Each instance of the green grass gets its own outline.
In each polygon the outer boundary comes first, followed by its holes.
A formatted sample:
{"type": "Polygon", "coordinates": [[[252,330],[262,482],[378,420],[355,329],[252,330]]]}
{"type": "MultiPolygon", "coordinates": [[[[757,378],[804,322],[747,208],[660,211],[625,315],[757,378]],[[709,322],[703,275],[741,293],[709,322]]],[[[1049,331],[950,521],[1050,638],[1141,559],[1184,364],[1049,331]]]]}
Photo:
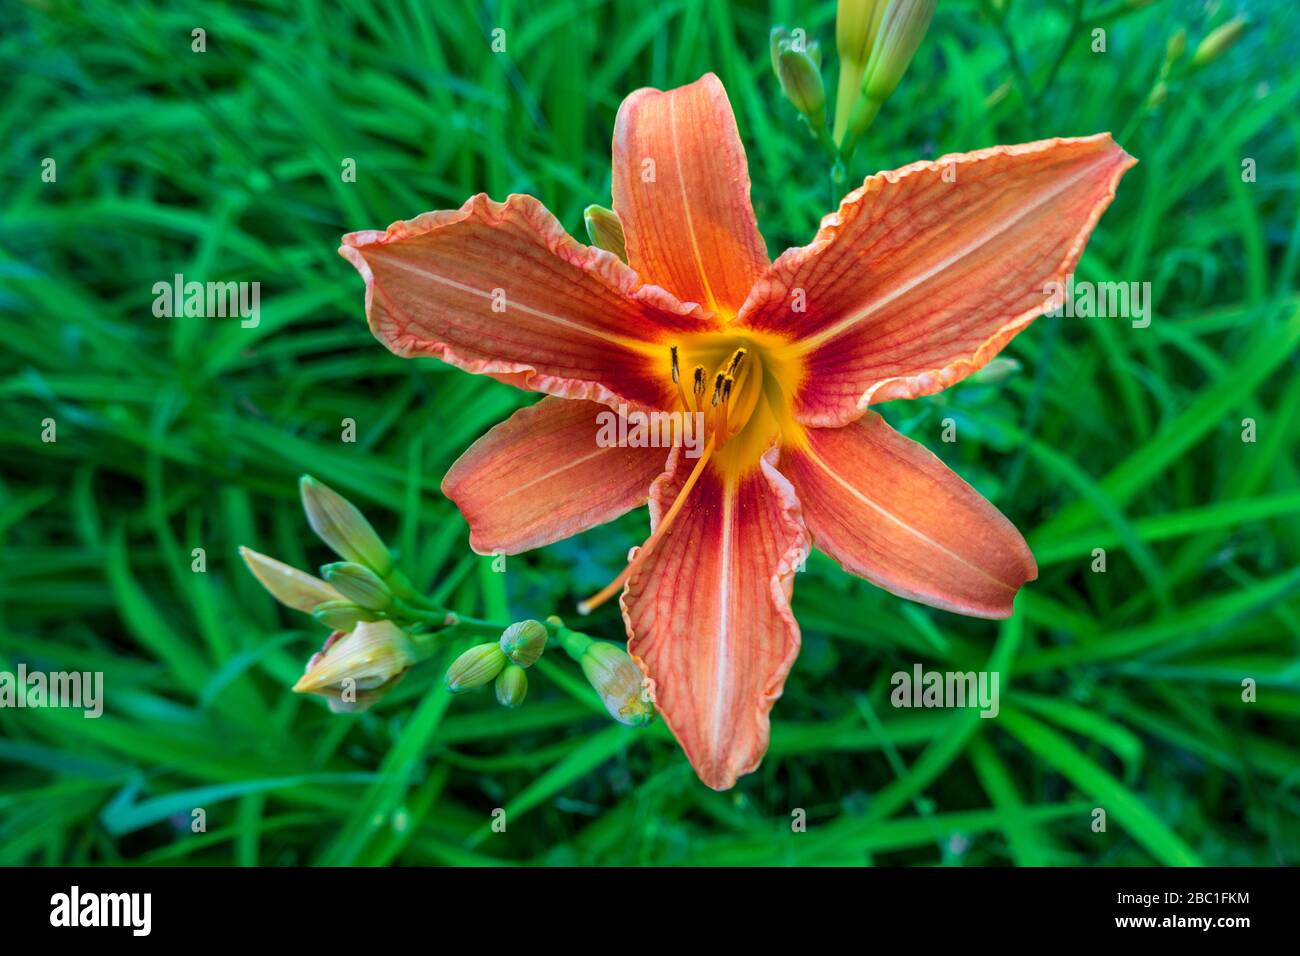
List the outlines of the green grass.
{"type": "MultiPolygon", "coordinates": [[[[1186,26],[1191,44],[1248,5],[1158,2],[1136,12],[1117,0],[1013,1],[1002,29],[979,2],[944,2],[916,61],[858,152],[851,178],[950,151],[1111,129],[1139,160],[1092,238],[1079,277],[1152,282],[1155,314],[1146,330],[1115,320],[1041,319],[1009,347],[1024,369],[999,386],[969,382],[933,398],[883,407],[891,422],[935,450],[1024,530],[1042,567],[1006,623],[975,621],[906,603],[813,558],[794,598],[806,645],[774,714],[773,746],[760,771],[723,795],[700,786],[661,722],[639,731],[612,724],[563,654],[546,656],[523,709],[505,713],[485,693],[449,700],[435,659],[368,715],[341,717],[287,691],[323,633],[270,601],[240,565],[239,543],[309,568],[331,559],[310,537],[296,500],[296,477],[310,471],[360,503],[416,582],[469,616],[522,617],[564,612],[607,580],[647,528],[645,512],[517,559],[500,576],[469,550],[464,522],[437,490],[442,473],[475,437],[531,398],[493,381],[388,354],[364,328],[360,279],[335,252],[341,233],[460,204],[472,192],[535,194],[579,237],[585,205],[609,202],[609,142],[617,103],[637,86],[676,86],[715,70],[727,86],[749,156],[759,221],[772,253],[808,240],[833,197],[823,160],[769,75],[767,29],[800,24],[832,52],[834,4],[689,2],[269,2],[184,9],[158,2],[30,0],[3,12],[0,239],[0,669],[103,670],[107,710],[97,721],[70,710],[0,710],[0,864],[498,864],[1263,864],[1300,862],[1300,373],[1300,220],[1300,18],[1287,0],[1249,4],[1252,26],[1224,57],[1193,73],[1176,72],[1158,109],[1143,109],[1171,33],[1186,26]],[[1002,714],[893,709],[888,677],[918,661],[931,669],[1001,669],[1002,714]],[[151,287],[175,275],[262,283],[262,321],[154,318],[151,287]],[[505,26],[508,55],[491,54],[487,33],[505,26]],[[207,53],[190,52],[192,28],[207,30],[207,53]],[[1107,548],[1107,573],[1089,571],[1095,547],[1107,548]],[[1107,53],[1090,52],[1094,27],[1107,29],[1107,53]],[[938,440],[947,417],[958,422],[958,443],[938,440]],[[342,158],[356,159],[357,182],[340,181],[342,158]],[[1242,678],[1258,681],[1257,702],[1241,701],[1242,678]],[[342,419],[356,420],[357,442],[340,442],[342,419]],[[193,808],[206,810],[207,832],[191,833],[193,808]],[[57,182],[41,181],[43,158],[57,160],[57,182]],[[1242,419],[1256,420],[1258,441],[1242,443],[1242,419]],[[491,830],[493,809],[507,810],[507,832],[491,830]],[[791,832],[794,810],[807,811],[807,833],[791,832]],[[43,419],[55,419],[57,442],[42,442],[43,419]],[[202,547],[208,570],[192,572],[192,549],[202,547]]],[[[622,625],[607,607],[589,621],[592,635],[617,640],[622,625]]]]}

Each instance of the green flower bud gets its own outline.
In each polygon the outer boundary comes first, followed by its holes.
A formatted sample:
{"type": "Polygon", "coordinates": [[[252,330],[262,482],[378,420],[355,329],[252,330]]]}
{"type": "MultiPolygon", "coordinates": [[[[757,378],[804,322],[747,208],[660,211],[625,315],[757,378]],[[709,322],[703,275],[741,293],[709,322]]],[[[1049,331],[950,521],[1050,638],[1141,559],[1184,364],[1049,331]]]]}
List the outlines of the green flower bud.
{"type": "Polygon", "coordinates": [[[836,45],[840,60],[833,140],[838,143],[843,142],[855,104],[860,97],[863,78],[888,0],[839,0],[836,21],[836,45]]]}
{"type": "Polygon", "coordinates": [[[392,606],[393,597],[388,587],[381,578],[366,566],[351,562],[338,562],[323,567],[322,572],[327,581],[337,589],[344,597],[362,608],[373,610],[384,610],[392,606]]]}
{"type": "Polygon", "coordinates": [[[1186,49],[1187,33],[1186,28],[1179,28],[1169,39],[1166,46],[1165,65],[1171,65],[1177,62],[1183,55],[1186,49]]]}
{"type": "Polygon", "coordinates": [[[454,693],[464,692],[484,685],[495,679],[509,662],[508,658],[497,642],[477,645],[466,651],[455,660],[447,671],[445,679],[449,690],[454,693]]]}
{"type": "Polygon", "coordinates": [[[1191,62],[1192,68],[1199,68],[1219,58],[1240,39],[1248,22],[1245,16],[1238,16],[1217,28],[1205,37],[1197,47],[1191,62]]]}
{"type": "Polygon", "coordinates": [[[586,678],[600,696],[607,710],[614,719],[629,726],[641,726],[650,722],[654,716],[654,708],[645,689],[643,675],[633,660],[623,649],[612,643],[593,641],[582,655],[580,665],[586,678]]]}
{"type": "Polygon", "coordinates": [[[928,28],[937,0],[889,0],[881,11],[869,58],[862,74],[860,95],[850,108],[846,111],[847,91],[843,84],[848,72],[843,70],[835,125],[836,139],[845,155],[850,157],[859,140],[900,81],[928,28]]]}
{"type": "Polygon", "coordinates": [[[620,218],[613,210],[597,205],[589,205],[584,211],[584,221],[591,244],[596,247],[612,253],[625,263],[628,261],[624,233],[620,218]]]}
{"type": "Polygon", "coordinates": [[[241,546],[239,551],[249,570],[275,599],[287,607],[308,613],[321,603],[340,600],[342,596],[336,589],[324,581],[272,558],[241,546]]]}
{"type": "Polygon", "coordinates": [[[334,632],[321,650],[310,659],[304,674],[293,688],[294,692],[315,694],[330,699],[332,710],[361,710],[371,705],[393,686],[419,658],[409,638],[400,628],[388,621],[358,623],[351,633],[334,632]]]}
{"type": "Polygon", "coordinates": [[[382,541],[359,509],[345,498],[310,476],[303,476],[299,484],[304,509],[312,529],[325,544],[346,560],[367,566],[382,577],[389,574],[393,566],[392,558],[382,541]]]}
{"type": "Polygon", "coordinates": [[[504,631],[499,641],[499,645],[512,662],[525,668],[532,666],[542,655],[548,641],[548,632],[544,624],[534,620],[527,620],[513,624],[504,631]]]}
{"type": "Polygon", "coordinates": [[[810,43],[807,50],[800,52],[793,49],[789,41],[783,41],[778,56],[778,77],[784,95],[815,128],[825,124],[825,93],[822,78],[814,54],[818,45],[810,43]]]}
{"type": "Polygon", "coordinates": [[[936,0],[891,0],[883,15],[864,77],[863,94],[866,98],[883,103],[895,90],[928,29],[936,4],[936,0]]]}
{"type": "Polygon", "coordinates": [[[496,678],[495,687],[496,695],[499,703],[508,708],[513,709],[518,707],[523,703],[528,687],[528,681],[524,668],[516,664],[508,664],[496,678]]]}
{"type": "Polygon", "coordinates": [[[782,42],[787,42],[790,38],[789,31],[780,25],[772,28],[769,35],[769,49],[773,74],[779,77],[779,55],[782,42]]]}
{"type": "Polygon", "coordinates": [[[836,47],[842,61],[858,65],[859,70],[865,67],[870,57],[884,12],[890,0],[838,0],[836,21],[836,47]]]}
{"type": "Polygon", "coordinates": [[[380,620],[382,616],[376,612],[361,607],[353,602],[345,600],[336,600],[317,605],[311,614],[316,621],[333,630],[350,631],[360,622],[368,622],[380,620]]]}
{"type": "Polygon", "coordinates": [[[1022,366],[1017,359],[1006,356],[998,356],[991,360],[982,368],[969,377],[970,382],[984,384],[996,384],[1019,372],[1022,366]]]}

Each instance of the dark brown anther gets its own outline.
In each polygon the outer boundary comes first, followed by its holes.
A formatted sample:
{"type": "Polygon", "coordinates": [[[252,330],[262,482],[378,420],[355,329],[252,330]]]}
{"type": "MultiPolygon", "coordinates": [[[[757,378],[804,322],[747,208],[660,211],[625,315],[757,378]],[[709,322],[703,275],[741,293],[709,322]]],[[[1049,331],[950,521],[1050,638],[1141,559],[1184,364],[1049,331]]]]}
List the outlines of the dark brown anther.
{"type": "Polygon", "coordinates": [[[711,400],[711,405],[716,406],[719,402],[724,381],[726,377],[724,373],[719,372],[716,377],[711,400]]]}

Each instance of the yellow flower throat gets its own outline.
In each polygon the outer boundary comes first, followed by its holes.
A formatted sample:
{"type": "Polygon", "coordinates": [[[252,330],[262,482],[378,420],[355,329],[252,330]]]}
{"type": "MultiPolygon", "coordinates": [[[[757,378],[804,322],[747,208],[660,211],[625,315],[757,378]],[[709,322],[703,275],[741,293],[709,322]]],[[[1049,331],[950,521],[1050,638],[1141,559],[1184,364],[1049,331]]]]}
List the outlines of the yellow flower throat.
{"type": "Polygon", "coordinates": [[[758,465],[759,459],[774,443],[802,445],[805,433],[792,414],[792,398],[803,379],[803,362],[782,338],[764,333],[709,332],[686,335],[669,345],[661,360],[671,381],[678,412],[703,416],[707,440],[686,481],[638,554],[610,584],[578,606],[584,615],[612,597],[666,535],[705,469],[711,467],[724,483],[731,484],[758,465]]]}
{"type": "Polygon", "coordinates": [[[714,468],[725,478],[733,478],[757,465],[758,459],[775,441],[802,443],[802,430],[791,413],[792,396],[803,379],[802,362],[783,340],[771,334],[712,332],[687,335],[669,345],[666,369],[674,385],[679,411],[703,414],[710,450],[700,457],[710,456],[714,468]]]}

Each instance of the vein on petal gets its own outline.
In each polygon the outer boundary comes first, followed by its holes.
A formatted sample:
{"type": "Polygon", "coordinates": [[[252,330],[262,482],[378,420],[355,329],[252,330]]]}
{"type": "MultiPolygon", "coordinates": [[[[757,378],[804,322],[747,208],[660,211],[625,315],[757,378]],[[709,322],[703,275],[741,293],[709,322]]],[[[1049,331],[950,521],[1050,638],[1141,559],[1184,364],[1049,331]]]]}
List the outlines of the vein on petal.
{"type": "Polygon", "coordinates": [[[681,196],[687,234],[690,239],[693,255],[699,275],[704,287],[710,311],[716,314],[719,310],[703,261],[696,234],[681,161],[677,130],[676,97],[669,93],[669,126],[679,190],[681,196]]]}
{"type": "Polygon", "coordinates": [[[1086,167],[1078,173],[1034,201],[1023,206],[992,229],[983,232],[977,239],[934,266],[900,285],[867,306],[858,314],[847,317],[800,341],[799,346],[801,350],[812,351],[851,328],[889,304],[973,253],[1001,235],[1032,213],[1083,179],[1094,174],[1095,170],[1091,167],[1086,167]]]}
{"type": "Polygon", "coordinates": [[[727,480],[723,486],[722,505],[722,528],[719,609],[717,632],[715,636],[715,661],[713,707],[713,740],[715,759],[721,759],[722,733],[727,712],[724,702],[727,688],[726,676],[730,654],[728,638],[731,626],[729,608],[731,587],[735,489],[734,480],[727,480]]]}
{"type": "MultiPolygon", "coordinates": [[[[656,354],[659,348],[636,339],[604,332],[578,322],[548,313],[514,301],[509,301],[506,307],[519,310],[564,327],[627,349],[647,354],[656,354]]],[[[454,288],[489,300],[493,299],[492,293],[469,286],[415,265],[396,257],[391,257],[386,260],[388,264],[454,288]]]]}
{"type": "Polygon", "coordinates": [[[1014,593],[1018,592],[1018,587],[1009,585],[928,536],[870,498],[832,469],[821,456],[814,451],[810,444],[799,451],[809,458],[832,479],[857,499],[904,530],[909,532],[930,546],[1004,589],[1014,593]]]}

